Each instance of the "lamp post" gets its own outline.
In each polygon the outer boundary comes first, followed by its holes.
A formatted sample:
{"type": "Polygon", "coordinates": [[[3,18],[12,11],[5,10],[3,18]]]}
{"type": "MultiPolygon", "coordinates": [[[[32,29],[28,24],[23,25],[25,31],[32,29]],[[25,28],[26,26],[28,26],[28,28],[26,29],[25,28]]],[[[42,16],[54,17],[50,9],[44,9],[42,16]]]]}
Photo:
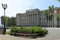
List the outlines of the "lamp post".
{"type": "Polygon", "coordinates": [[[2,6],[4,10],[4,23],[3,34],[5,35],[6,30],[5,23],[5,9],[7,8],[7,4],[2,4],[2,6]]]}

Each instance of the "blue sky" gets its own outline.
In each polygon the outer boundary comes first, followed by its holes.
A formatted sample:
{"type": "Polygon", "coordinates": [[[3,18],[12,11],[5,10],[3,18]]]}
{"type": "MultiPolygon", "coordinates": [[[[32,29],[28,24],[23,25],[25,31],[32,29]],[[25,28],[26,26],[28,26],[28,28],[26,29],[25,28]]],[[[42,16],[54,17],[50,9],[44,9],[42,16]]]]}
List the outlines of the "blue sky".
{"type": "Polygon", "coordinates": [[[23,13],[27,11],[25,10],[32,9],[38,8],[40,10],[44,10],[48,8],[48,6],[54,5],[55,7],[59,7],[60,5],[60,3],[56,0],[0,0],[0,15],[1,17],[4,13],[3,9],[1,5],[1,3],[7,3],[8,6],[6,10],[6,16],[10,16],[11,17],[16,16],[17,13],[23,13]]]}

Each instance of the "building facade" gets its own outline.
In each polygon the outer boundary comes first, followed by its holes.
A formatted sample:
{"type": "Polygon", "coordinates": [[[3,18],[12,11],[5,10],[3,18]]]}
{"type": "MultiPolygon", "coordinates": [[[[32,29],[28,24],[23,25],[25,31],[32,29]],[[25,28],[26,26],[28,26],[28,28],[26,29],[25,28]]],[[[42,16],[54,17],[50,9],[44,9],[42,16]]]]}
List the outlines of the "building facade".
{"type": "MultiPolygon", "coordinates": [[[[29,9],[31,10],[27,10],[26,13],[18,13],[16,16],[16,25],[19,26],[36,26],[37,25],[49,27],[47,26],[52,27],[59,25],[57,23],[57,19],[56,21],[54,17],[57,16],[55,15],[53,18],[52,16],[52,20],[47,20],[46,16],[43,14],[43,11],[41,11],[38,9],[29,9]]],[[[57,10],[56,8],[55,10],[57,10]]],[[[52,14],[54,14],[53,12],[52,14]]],[[[57,13],[57,12],[56,11],[56,13],[57,13]]]]}
{"type": "Polygon", "coordinates": [[[21,13],[17,14],[17,20],[16,18],[17,22],[17,25],[24,26],[30,26],[39,25],[40,21],[39,23],[40,18],[39,20],[40,16],[38,15],[40,15],[40,11],[37,9],[33,9],[35,10],[27,10],[26,13],[20,14],[21,13]]]}

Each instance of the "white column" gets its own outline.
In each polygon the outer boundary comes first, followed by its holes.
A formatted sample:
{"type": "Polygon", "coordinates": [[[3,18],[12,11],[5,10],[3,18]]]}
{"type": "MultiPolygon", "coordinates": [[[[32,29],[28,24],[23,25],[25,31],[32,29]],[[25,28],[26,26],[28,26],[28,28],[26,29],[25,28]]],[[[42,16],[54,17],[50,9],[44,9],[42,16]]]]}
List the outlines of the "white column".
{"type": "Polygon", "coordinates": [[[30,23],[29,23],[31,27],[31,15],[30,13],[30,19],[29,17],[30,22],[29,20],[30,23]]]}
{"type": "Polygon", "coordinates": [[[34,25],[33,21],[34,21],[33,17],[34,15],[32,13],[32,25],[34,25]]]}
{"type": "Polygon", "coordinates": [[[28,25],[30,25],[30,15],[29,13],[28,21],[28,25]]]}

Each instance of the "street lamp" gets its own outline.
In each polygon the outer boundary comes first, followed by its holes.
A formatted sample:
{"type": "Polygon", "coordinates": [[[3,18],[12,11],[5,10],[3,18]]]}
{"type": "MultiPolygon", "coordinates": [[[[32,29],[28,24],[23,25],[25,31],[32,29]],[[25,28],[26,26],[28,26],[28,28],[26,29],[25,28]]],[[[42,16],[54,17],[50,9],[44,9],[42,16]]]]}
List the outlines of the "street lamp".
{"type": "Polygon", "coordinates": [[[4,10],[4,23],[3,34],[5,35],[6,30],[5,23],[5,9],[7,8],[7,4],[3,4],[2,2],[2,6],[4,10]]]}

